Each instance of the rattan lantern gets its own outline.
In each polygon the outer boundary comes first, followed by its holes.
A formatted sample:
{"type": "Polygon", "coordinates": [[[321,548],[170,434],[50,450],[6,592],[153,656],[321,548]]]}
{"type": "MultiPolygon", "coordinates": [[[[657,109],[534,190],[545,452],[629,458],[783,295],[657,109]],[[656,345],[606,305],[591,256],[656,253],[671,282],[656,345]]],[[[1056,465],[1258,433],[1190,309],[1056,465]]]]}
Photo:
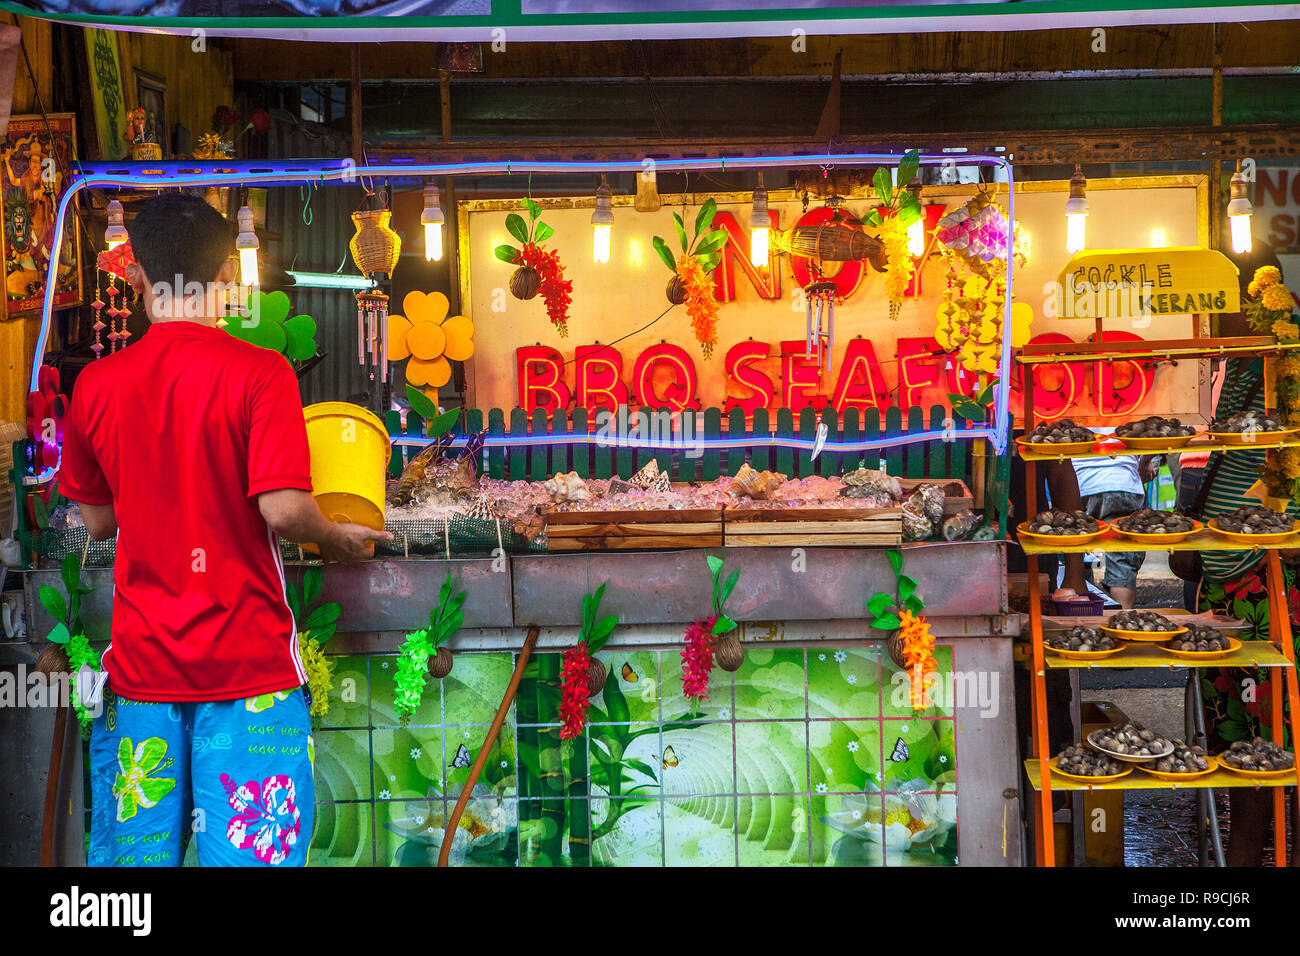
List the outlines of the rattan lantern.
{"type": "Polygon", "coordinates": [[[401,237],[390,227],[392,212],[374,193],[368,193],[351,217],[356,230],[349,244],[352,257],[359,271],[377,285],[357,293],[358,315],[358,344],[359,364],[368,369],[378,369],[380,381],[387,382],[387,352],[388,296],[377,284],[391,278],[401,253],[401,237]]]}

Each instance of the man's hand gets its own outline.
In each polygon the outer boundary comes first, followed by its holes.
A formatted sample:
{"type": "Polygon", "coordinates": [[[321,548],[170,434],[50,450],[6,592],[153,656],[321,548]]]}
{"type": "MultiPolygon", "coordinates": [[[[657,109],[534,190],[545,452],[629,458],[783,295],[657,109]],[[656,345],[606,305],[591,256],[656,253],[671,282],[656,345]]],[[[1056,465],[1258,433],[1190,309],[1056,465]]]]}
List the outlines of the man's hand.
{"type": "Polygon", "coordinates": [[[346,563],[363,560],[373,556],[375,540],[392,540],[392,534],[353,523],[331,524],[331,530],[318,544],[324,561],[346,563]]]}
{"type": "Polygon", "coordinates": [[[1149,483],[1157,477],[1158,473],[1157,456],[1147,455],[1140,458],[1138,467],[1139,477],[1143,484],[1149,483]]]}

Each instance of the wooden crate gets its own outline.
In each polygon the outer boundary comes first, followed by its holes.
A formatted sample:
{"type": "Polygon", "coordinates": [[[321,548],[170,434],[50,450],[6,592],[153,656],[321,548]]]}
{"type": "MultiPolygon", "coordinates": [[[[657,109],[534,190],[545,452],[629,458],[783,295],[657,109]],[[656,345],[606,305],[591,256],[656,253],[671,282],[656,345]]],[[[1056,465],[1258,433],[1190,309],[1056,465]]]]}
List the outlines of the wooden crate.
{"type": "Polygon", "coordinates": [[[627,511],[551,511],[544,514],[548,551],[684,549],[721,547],[723,543],[723,517],[721,509],[689,509],[683,510],[627,511]]]}
{"type": "Polygon", "coordinates": [[[727,546],[779,546],[783,547],[850,546],[898,547],[902,540],[901,508],[889,508],[835,508],[771,509],[767,508],[727,509],[724,513],[724,538],[727,546]]]}
{"type": "Polygon", "coordinates": [[[937,484],[945,491],[944,515],[946,516],[973,509],[974,503],[973,494],[964,481],[953,479],[899,478],[905,497],[909,495],[921,484],[937,484]]]}

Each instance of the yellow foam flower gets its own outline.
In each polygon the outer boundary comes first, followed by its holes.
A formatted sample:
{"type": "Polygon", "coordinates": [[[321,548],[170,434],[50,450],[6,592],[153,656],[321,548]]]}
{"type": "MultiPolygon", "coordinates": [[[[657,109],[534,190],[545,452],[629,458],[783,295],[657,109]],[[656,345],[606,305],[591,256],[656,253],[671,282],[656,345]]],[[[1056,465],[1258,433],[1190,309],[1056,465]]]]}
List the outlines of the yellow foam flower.
{"type": "Polygon", "coordinates": [[[1279,283],[1263,288],[1261,300],[1264,308],[1271,311],[1290,311],[1293,300],[1290,290],[1284,285],[1279,283]]]}
{"type": "Polygon", "coordinates": [[[1256,284],[1259,289],[1264,289],[1281,282],[1281,274],[1279,268],[1272,266],[1262,266],[1255,271],[1252,284],[1256,284]]]}
{"type": "Polygon", "coordinates": [[[1278,340],[1292,340],[1300,338],[1300,327],[1295,323],[1284,320],[1278,320],[1272,324],[1271,331],[1278,340]]]}
{"type": "Polygon", "coordinates": [[[409,358],[405,375],[407,383],[422,388],[428,396],[436,401],[438,387],[447,383],[452,375],[449,360],[465,361],[474,354],[474,323],[464,315],[448,316],[449,301],[443,293],[411,291],[403,299],[403,313],[390,313],[388,320],[387,360],[394,362],[409,358]]]}
{"type": "Polygon", "coordinates": [[[1300,358],[1292,356],[1285,356],[1278,359],[1276,365],[1276,374],[1280,377],[1291,377],[1300,375],[1300,358]]]}

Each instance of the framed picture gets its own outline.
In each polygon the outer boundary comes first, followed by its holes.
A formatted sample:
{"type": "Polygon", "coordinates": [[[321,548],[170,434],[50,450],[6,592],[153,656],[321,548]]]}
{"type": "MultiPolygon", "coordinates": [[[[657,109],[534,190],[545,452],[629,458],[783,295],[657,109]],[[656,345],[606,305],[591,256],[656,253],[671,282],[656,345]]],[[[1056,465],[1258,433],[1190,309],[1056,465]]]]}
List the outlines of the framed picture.
{"type": "MultiPolygon", "coordinates": [[[[0,147],[0,221],[4,222],[0,239],[0,257],[4,265],[5,290],[3,316],[9,317],[43,308],[47,269],[54,252],[55,211],[68,187],[67,171],[72,169],[76,146],[74,113],[55,113],[42,116],[12,116],[0,147]]],[[[70,213],[65,221],[53,306],[55,310],[79,306],[83,301],[78,217],[70,213]]]]}
{"type": "Polygon", "coordinates": [[[168,121],[166,106],[166,85],[163,78],[135,67],[134,72],[136,88],[136,105],[144,111],[143,130],[139,133],[141,142],[157,144],[161,151],[161,158],[166,159],[171,157],[170,127],[168,121]]]}

